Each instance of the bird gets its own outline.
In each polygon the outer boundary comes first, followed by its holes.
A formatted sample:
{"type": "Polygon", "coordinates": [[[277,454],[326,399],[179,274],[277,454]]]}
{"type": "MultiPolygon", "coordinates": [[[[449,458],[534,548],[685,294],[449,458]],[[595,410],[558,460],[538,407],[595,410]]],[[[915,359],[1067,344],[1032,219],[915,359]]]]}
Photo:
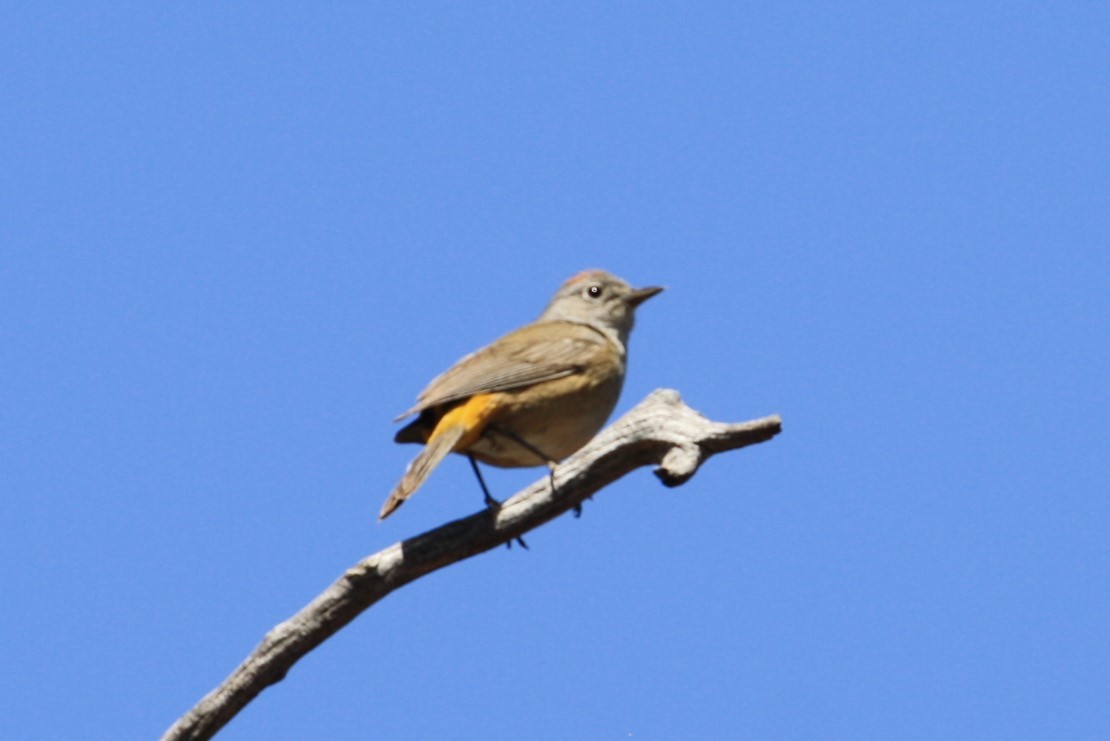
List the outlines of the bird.
{"type": "Polygon", "coordinates": [[[379,521],[385,519],[406,501],[451,451],[466,456],[479,480],[487,506],[496,505],[483,481],[477,461],[504,468],[544,466],[553,472],[558,462],[583,447],[603,426],[615,407],[624,382],[629,336],[633,328],[636,308],[664,289],[658,286],[638,288],[603,270],[583,270],[562,284],[537,319],[465,356],[431,381],[417,397],[417,403],[394,420],[417,417],[396,433],[395,442],[424,445],[381,507],[379,521]]]}

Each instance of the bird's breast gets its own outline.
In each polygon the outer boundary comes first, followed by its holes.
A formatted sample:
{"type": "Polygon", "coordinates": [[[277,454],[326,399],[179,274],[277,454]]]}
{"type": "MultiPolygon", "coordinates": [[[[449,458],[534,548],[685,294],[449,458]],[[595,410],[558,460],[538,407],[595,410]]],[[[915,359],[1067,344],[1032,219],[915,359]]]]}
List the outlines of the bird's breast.
{"type": "Polygon", "coordinates": [[[593,438],[609,418],[619,398],[624,378],[623,358],[614,358],[613,362],[592,363],[581,372],[528,387],[500,393],[498,401],[499,411],[493,417],[484,434],[467,450],[481,461],[500,467],[526,467],[544,465],[549,460],[558,461],[577,451],[593,438]]]}

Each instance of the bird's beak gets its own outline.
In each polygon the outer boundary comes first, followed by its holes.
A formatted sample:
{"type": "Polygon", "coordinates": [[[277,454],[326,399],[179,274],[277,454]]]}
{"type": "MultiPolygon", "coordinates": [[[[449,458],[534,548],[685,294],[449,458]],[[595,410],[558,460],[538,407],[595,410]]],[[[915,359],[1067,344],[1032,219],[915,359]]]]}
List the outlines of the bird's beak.
{"type": "Polygon", "coordinates": [[[634,308],[638,306],[648,299],[663,291],[665,288],[658,286],[653,286],[633,290],[628,294],[624,298],[625,303],[634,308]]]}

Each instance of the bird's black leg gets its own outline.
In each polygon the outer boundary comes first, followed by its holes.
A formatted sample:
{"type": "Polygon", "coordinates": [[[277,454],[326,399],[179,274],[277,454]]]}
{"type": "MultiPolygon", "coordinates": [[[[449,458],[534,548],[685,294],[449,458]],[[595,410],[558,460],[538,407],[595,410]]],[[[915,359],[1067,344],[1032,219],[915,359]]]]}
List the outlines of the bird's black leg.
{"type": "MultiPolygon", "coordinates": [[[[490,495],[488,488],[481,473],[476,459],[469,453],[467,457],[482,489],[485,503],[491,509],[500,507],[501,503],[490,495]]],[[[524,549],[528,551],[529,547],[522,537],[519,536],[514,539],[524,549]]],[[[513,540],[506,543],[507,548],[511,549],[513,540]]]]}
{"type": "Polygon", "coordinates": [[[554,477],[554,472],[558,464],[556,461],[512,431],[500,427],[491,425],[486,429],[492,429],[493,432],[503,435],[518,444],[544,461],[549,470],[549,479],[553,491],[557,490],[554,477]]]}
{"type": "Polygon", "coordinates": [[[500,506],[500,502],[492,497],[484,480],[477,462],[473,455],[468,454],[467,457],[481,487],[486,505],[490,507],[500,506]]]}
{"type": "MultiPolygon", "coordinates": [[[[543,460],[548,468],[550,485],[553,493],[557,492],[556,484],[554,474],[555,470],[558,465],[556,461],[512,431],[496,426],[492,425],[486,428],[504,436],[515,442],[543,460]]],[[[581,517],[582,511],[582,504],[574,504],[573,510],[576,518],[581,517]]]]}

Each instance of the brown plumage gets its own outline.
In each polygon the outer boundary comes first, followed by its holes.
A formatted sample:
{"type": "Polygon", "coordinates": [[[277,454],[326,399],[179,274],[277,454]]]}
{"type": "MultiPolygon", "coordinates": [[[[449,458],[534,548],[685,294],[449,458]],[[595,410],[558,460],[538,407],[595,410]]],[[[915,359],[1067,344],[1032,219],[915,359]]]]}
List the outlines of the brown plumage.
{"type": "Polygon", "coordinates": [[[602,427],[618,401],[624,377],[627,339],[632,328],[634,308],[662,288],[636,289],[603,271],[586,271],[567,281],[537,320],[462,358],[430,383],[418,396],[417,404],[399,417],[419,416],[396,434],[395,441],[426,444],[383,505],[379,520],[394,512],[420,485],[449,452],[464,453],[489,464],[502,467],[551,465],[579,449],[602,427]]]}

